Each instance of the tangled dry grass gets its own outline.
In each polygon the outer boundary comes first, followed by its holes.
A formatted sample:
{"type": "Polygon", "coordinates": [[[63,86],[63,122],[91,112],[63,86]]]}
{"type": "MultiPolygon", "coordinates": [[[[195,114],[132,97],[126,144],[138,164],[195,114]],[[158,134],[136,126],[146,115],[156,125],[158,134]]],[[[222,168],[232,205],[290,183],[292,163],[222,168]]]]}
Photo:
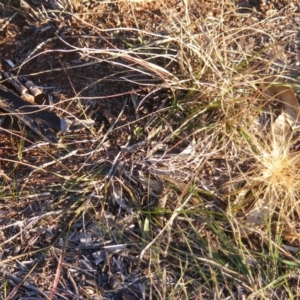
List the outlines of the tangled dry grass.
{"type": "MultiPolygon", "coordinates": [[[[0,191],[0,297],[4,299],[286,299],[297,299],[299,292],[299,133],[297,92],[299,88],[299,5],[297,1],[148,1],[12,0],[0,5],[0,45],[1,68],[19,79],[28,78],[44,89],[44,99],[36,100],[66,118],[95,119],[94,128],[59,134],[59,144],[48,144],[19,123],[13,116],[4,118],[0,133],[1,186],[0,191]]],[[[0,84],[13,89],[4,78],[0,84]]]]}

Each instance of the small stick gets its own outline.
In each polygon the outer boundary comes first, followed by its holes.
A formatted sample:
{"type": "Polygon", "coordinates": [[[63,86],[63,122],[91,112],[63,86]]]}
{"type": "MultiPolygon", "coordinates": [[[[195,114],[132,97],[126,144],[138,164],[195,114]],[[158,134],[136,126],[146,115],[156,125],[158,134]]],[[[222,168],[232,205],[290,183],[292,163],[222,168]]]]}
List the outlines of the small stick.
{"type": "Polygon", "coordinates": [[[25,85],[29,90],[31,94],[35,97],[35,99],[42,96],[43,92],[42,90],[35,85],[34,84],[32,81],[28,80],[25,83],[25,85]]]}
{"type": "Polygon", "coordinates": [[[2,72],[4,76],[11,85],[25,98],[25,100],[30,102],[33,103],[35,102],[34,97],[35,96],[31,96],[33,95],[28,94],[28,89],[24,86],[21,83],[18,79],[14,78],[8,73],[4,71],[2,72]]]}

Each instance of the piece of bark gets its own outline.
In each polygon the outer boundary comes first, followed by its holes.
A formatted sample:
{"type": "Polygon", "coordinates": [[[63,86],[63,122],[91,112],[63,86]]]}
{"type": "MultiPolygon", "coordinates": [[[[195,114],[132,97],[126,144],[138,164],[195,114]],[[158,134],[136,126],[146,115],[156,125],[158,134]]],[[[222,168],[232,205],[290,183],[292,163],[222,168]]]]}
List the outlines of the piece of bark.
{"type": "Polygon", "coordinates": [[[2,72],[4,76],[7,80],[7,82],[11,84],[20,94],[22,94],[28,91],[26,87],[22,85],[20,81],[15,78],[8,73],[4,71],[2,72]]]}

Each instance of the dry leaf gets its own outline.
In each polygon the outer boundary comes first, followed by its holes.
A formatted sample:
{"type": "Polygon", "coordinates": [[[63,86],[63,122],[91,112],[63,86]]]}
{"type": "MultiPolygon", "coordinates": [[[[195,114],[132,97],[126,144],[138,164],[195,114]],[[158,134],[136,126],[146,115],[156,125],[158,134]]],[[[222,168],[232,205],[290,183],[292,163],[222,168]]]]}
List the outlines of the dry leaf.
{"type": "Polygon", "coordinates": [[[280,83],[278,78],[274,77],[274,76],[265,81],[266,90],[265,88],[264,93],[272,99],[279,101],[282,105],[283,110],[282,114],[285,114],[287,121],[293,130],[297,129],[300,124],[300,107],[294,92],[292,88],[288,86],[284,83],[280,83]]]}
{"type": "Polygon", "coordinates": [[[273,137],[275,138],[274,141],[279,147],[285,145],[290,139],[292,135],[292,130],[290,125],[287,119],[285,112],[282,112],[282,114],[278,116],[278,118],[273,122],[271,126],[272,136],[273,137]]]}

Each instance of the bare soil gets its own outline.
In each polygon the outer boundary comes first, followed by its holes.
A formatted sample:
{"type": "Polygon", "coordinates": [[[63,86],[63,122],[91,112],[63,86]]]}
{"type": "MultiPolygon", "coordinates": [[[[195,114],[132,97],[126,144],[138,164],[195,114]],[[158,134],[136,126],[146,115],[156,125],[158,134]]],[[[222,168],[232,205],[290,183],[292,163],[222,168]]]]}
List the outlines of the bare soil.
{"type": "MultiPolygon", "coordinates": [[[[158,180],[151,188],[152,192],[142,182],[139,172],[143,171],[145,178],[150,174],[141,158],[147,153],[155,154],[160,153],[147,138],[153,127],[152,118],[168,111],[173,116],[168,126],[172,127],[183,122],[186,116],[184,111],[174,107],[174,98],[185,100],[189,94],[188,90],[172,88],[168,75],[157,68],[150,71],[139,62],[144,60],[183,79],[190,75],[177,62],[164,58],[162,54],[176,55],[166,42],[163,46],[155,43],[158,38],[148,32],[166,36],[181,34],[171,30],[167,12],[179,18],[184,16],[184,6],[180,1],[170,0],[163,4],[158,1],[146,1],[139,3],[127,1],[95,2],[91,1],[81,4],[67,5],[68,1],[16,0],[0,6],[0,70],[8,71],[19,79],[28,78],[44,90],[44,98],[39,100],[39,104],[53,105],[56,112],[61,116],[94,119],[95,127],[77,132],[59,133],[60,141],[59,146],[46,143],[12,117],[5,118],[0,131],[0,158],[2,172],[0,202],[0,298],[19,299],[159,299],[161,295],[156,289],[160,280],[152,271],[155,267],[147,254],[140,259],[141,249],[147,245],[147,234],[155,238],[160,231],[141,234],[140,221],[143,225],[147,215],[155,214],[155,207],[166,207],[161,203],[168,199],[168,206],[171,210],[178,196],[174,191],[168,191],[166,184],[158,180]],[[151,43],[157,56],[135,54],[133,50],[151,43]],[[131,60],[118,56],[120,49],[131,52],[131,60]],[[94,55],[84,53],[84,48],[95,49],[94,55]],[[10,60],[17,66],[11,69],[6,60],[10,60]],[[110,49],[110,53],[96,52],[100,49],[110,49]],[[116,56],[111,55],[116,49],[116,56]]],[[[283,11],[291,1],[270,1],[269,6],[263,5],[264,1],[238,1],[242,17],[231,15],[228,22],[234,22],[235,18],[242,18],[250,24],[251,20],[246,11],[250,10],[253,18],[264,19],[270,10],[283,11]]],[[[206,163],[202,175],[208,185],[223,185],[226,180],[218,170],[226,168],[225,159],[220,156],[206,163]]],[[[190,7],[191,22],[209,14],[217,18],[222,8],[221,1],[202,1],[190,7]]],[[[166,142],[169,154],[180,153],[188,144],[189,132],[166,142]]],[[[169,290],[174,287],[173,280],[179,276],[178,262],[174,256],[173,260],[162,261],[171,271],[163,276],[169,290]]],[[[299,47],[293,41],[285,43],[286,60],[295,67],[300,60],[299,47]]],[[[244,46],[259,50],[261,40],[250,39],[239,37],[244,46]]],[[[173,236],[171,247],[187,248],[179,237],[173,236]]],[[[201,290],[203,298],[194,294],[194,299],[212,299],[210,291],[201,290]]],[[[188,286],[188,290],[199,290],[201,283],[196,280],[188,286]]],[[[163,129],[156,144],[160,144],[168,134],[168,129],[163,129]]],[[[164,223],[168,215],[157,214],[157,224],[164,223]]],[[[213,199],[219,206],[216,211],[226,206],[218,197],[213,199]]],[[[197,278],[197,274],[191,272],[185,276],[197,278]]],[[[0,83],[13,90],[6,80],[0,83]]],[[[213,235],[204,239],[216,239],[213,235]]],[[[201,217],[197,223],[201,228],[201,217]]],[[[281,39],[281,31],[276,35],[281,39]]],[[[149,156],[149,161],[155,156],[149,156]]]]}

